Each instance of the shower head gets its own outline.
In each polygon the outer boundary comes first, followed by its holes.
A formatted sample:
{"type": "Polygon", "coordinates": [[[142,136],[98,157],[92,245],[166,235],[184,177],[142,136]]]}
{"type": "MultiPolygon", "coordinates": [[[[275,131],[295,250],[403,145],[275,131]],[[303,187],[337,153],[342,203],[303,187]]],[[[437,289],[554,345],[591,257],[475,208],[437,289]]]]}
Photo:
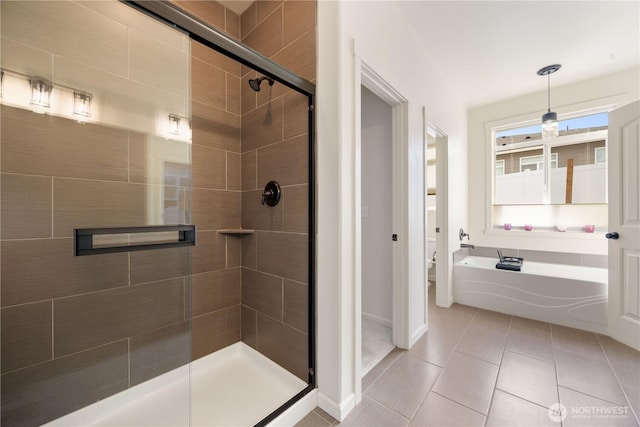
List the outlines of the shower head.
{"type": "Polygon", "coordinates": [[[265,76],[254,79],[249,79],[249,84],[252,89],[257,92],[260,91],[260,87],[261,83],[264,79],[268,81],[270,86],[274,85],[274,81],[272,78],[265,76]]]}

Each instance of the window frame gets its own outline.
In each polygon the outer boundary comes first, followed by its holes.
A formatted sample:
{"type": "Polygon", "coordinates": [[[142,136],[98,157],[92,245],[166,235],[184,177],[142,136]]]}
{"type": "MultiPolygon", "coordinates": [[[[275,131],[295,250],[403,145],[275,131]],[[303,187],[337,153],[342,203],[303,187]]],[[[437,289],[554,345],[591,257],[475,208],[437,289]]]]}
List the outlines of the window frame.
{"type": "MultiPolygon", "coordinates": [[[[536,233],[526,232],[520,232],[516,229],[507,232],[503,228],[501,222],[506,216],[532,214],[538,217],[552,218],[549,222],[557,221],[569,225],[590,218],[607,216],[607,204],[592,205],[588,204],[574,205],[494,205],[495,191],[495,170],[494,166],[496,143],[495,144],[496,133],[502,131],[516,127],[524,127],[538,124],[540,119],[540,112],[536,111],[520,115],[485,121],[483,125],[484,130],[485,158],[484,176],[485,181],[484,204],[485,211],[484,220],[484,233],[488,235],[500,235],[517,236],[528,238],[548,237],[553,238],[593,238],[593,235],[586,233],[557,233],[554,227],[538,227],[536,233]]],[[[554,108],[561,120],[611,111],[627,102],[625,95],[613,95],[562,106],[554,108]]],[[[536,144],[542,144],[540,139],[536,144]]]]}
{"type": "MultiPolygon", "coordinates": [[[[544,166],[545,161],[544,160],[544,155],[537,155],[533,156],[527,156],[519,158],[519,166],[520,172],[524,172],[526,170],[531,170],[529,169],[523,170],[522,165],[523,167],[523,159],[527,159],[540,158],[540,161],[536,162],[535,161],[536,167],[535,171],[540,170],[544,170],[544,167],[540,167],[540,165],[544,166]]],[[[558,153],[551,153],[551,168],[557,168],[558,157],[558,153]]],[[[529,164],[533,164],[533,162],[529,163],[524,163],[525,165],[529,164]]],[[[497,160],[496,162],[500,161],[504,162],[504,160],[497,160]]]]}

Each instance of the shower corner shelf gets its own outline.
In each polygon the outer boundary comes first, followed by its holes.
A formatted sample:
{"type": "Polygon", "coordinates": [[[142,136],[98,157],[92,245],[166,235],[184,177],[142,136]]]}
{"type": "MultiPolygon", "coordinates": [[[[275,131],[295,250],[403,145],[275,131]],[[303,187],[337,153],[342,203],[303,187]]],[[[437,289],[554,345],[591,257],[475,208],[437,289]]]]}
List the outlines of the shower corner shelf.
{"type": "Polygon", "coordinates": [[[216,231],[220,234],[231,235],[245,235],[254,234],[256,230],[250,229],[220,229],[216,231]]]}

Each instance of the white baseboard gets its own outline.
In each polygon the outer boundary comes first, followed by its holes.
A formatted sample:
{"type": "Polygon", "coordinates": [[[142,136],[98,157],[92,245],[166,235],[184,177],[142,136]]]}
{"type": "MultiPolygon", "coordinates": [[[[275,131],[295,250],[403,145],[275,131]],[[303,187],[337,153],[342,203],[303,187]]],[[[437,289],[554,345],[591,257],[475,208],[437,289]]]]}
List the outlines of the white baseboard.
{"type": "Polygon", "coordinates": [[[382,325],[389,328],[392,328],[393,324],[391,320],[388,320],[372,314],[368,313],[362,312],[362,318],[369,321],[382,325]]]}
{"type": "Polygon", "coordinates": [[[423,334],[425,334],[427,330],[427,326],[424,323],[412,333],[410,338],[409,347],[410,348],[421,338],[423,334]]]}
{"type": "Polygon", "coordinates": [[[342,422],[355,406],[355,394],[351,393],[339,404],[322,393],[318,391],[318,406],[334,418],[342,422]]]}

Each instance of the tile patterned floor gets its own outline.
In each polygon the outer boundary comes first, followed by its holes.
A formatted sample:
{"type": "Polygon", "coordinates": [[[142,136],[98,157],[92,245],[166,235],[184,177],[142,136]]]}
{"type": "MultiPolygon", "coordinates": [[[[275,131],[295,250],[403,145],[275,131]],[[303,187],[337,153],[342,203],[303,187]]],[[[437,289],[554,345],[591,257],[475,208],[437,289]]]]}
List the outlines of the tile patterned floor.
{"type": "Polygon", "coordinates": [[[298,427],[357,426],[506,426],[639,426],[640,404],[640,353],[606,336],[454,304],[450,309],[435,307],[435,286],[430,286],[429,332],[418,341],[410,351],[394,350],[363,378],[363,400],[341,424],[318,407],[299,423],[298,427]],[[559,401],[566,409],[566,416],[562,422],[553,422],[549,415],[549,406],[559,401]]]}

